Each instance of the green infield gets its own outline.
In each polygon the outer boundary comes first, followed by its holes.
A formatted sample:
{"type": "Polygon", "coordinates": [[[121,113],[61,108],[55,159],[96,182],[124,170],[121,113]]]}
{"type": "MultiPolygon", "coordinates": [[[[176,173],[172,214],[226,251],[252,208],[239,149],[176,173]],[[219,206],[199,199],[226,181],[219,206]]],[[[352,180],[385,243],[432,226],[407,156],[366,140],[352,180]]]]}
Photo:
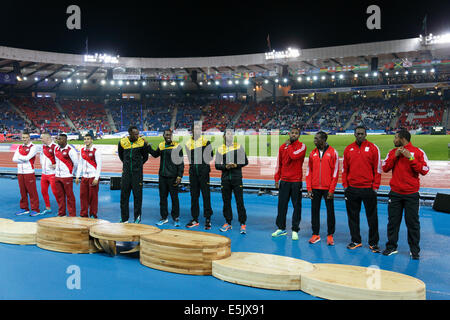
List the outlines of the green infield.
{"type": "MultiPolygon", "coordinates": [[[[259,136],[255,135],[251,136],[236,136],[236,139],[241,145],[245,139],[245,148],[248,156],[277,156],[279,146],[287,140],[288,136],[259,136]]],[[[429,160],[450,160],[449,153],[448,144],[450,144],[450,136],[446,135],[413,135],[411,141],[414,145],[424,150],[427,155],[429,160]]],[[[394,135],[369,135],[367,139],[375,144],[379,147],[383,160],[388,152],[394,147],[393,142],[394,135]]],[[[354,135],[330,135],[327,143],[336,148],[341,158],[345,147],[354,141],[354,135]]],[[[305,143],[307,147],[307,156],[314,148],[313,135],[302,135],[299,140],[305,143]]],[[[96,144],[116,145],[120,139],[103,139],[94,141],[96,144]]],[[[222,136],[206,136],[213,144],[216,149],[222,142],[222,136]]],[[[146,137],[144,138],[156,148],[159,143],[163,141],[163,137],[146,137]]],[[[184,144],[189,137],[178,137],[180,143],[184,144]]],[[[70,141],[71,144],[82,144],[84,141],[70,141]]]]}

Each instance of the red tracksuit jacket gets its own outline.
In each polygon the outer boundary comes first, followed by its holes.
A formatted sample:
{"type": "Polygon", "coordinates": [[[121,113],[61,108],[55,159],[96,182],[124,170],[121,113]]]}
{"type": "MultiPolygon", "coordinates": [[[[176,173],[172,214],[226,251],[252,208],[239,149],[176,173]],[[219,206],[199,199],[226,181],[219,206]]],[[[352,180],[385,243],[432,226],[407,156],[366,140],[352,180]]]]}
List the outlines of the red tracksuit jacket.
{"type": "Polygon", "coordinates": [[[338,172],[339,162],[338,152],[330,146],[326,146],[321,158],[318,148],[316,148],[310,153],[306,175],[307,190],[312,192],[312,189],[328,190],[329,193],[334,193],[338,180],[339,170],[338,172]]]}
{"type": "Polygon", "coordinates": [[[366,140],[359,147],[356,142],[355,142],[347,146],[344,151],[343,158],[342,181],[344,189],[350,186],[358,188],[366,188],[379,189],[381,181],[381,164],[379,148],[374,144],[366,140]]]}
{"type": "Polygon", "coordinates": [[[306,145],[301,142],[297,141],[287,146],[284,144],[280,146],[279,151],[277,162],[277,167],[274,178],[277,183],[280,180],[287,182],[302,182],[303,173],[302,169],[304,160],[306,153],[306,145]]]}
{"type": "Polygon", "coordinates": [[[424,151],[414,146],[409,142],[405,147],[411,154],[414,158],[414,160],[410,160],[402,155],[398,157],[394,156],[397,148],[391,150],[382,164],[382,168],[384,172],[389,172],[392,168],[392,177],[390,181],[390,186],[392,191],[401,194],[412,194],[418,192],[420,187],[420,181],[419,174],[425,175],[429,172],[428,161],[427,157],[424,151]]]}

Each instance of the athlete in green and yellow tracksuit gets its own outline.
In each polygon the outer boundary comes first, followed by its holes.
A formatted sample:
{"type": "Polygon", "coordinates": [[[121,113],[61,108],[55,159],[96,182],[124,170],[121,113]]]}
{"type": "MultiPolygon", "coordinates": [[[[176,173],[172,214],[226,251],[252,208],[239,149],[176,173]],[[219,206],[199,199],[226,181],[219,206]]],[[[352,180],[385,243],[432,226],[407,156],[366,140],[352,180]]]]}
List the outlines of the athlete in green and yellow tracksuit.
{"type": "Polygon", "coordinates": [[[143,174],[143,165],[148,159],[148,144],[143,138],[139,137],[139,130],[133,126],[128,129],[129,136],[121,139],[118,145],[118,154],[120,159],[123,163],[123,167],[121,183],[121,196],[120,200],[121,214],[121,222],[127,222],[129,218],[129,199],[131,191],[133,192],[134,204],[134,215],[135,223],[141,222],[142,202],[143,174]]]}
{"type": "Polygon", "coordinates": [[[179,226],[179,207],[178,188],[183,176],[184,169],[183,148],[176,142],[172,141],[172,130],[164,130],[164,141],[159,144],[157,149],[155,151],[149,144],[149,152],[155,158],[160,157],[159,180],[160,209],[161,219],[157,224],[162,225],[168,222],[168,203],[167,198],[170,192],[172,204],[171,214],[176,226],[179,226]]]}
{"type": "Polygon", "coordinates": [[[247,218],[244,204],[243,193],[242,168],[248,164],[248,160],[244,148],[239,144],[233,142],[233,130],[226,130],[224,137],[226,143],[219,147],[216,153],[215,168],[218,170],[222,171],[221,182],[221,187],[223,203],[223,214],[226,222],[220,230],[223,232],[227,231],[231,229],[232,213],[231,199],[234,192],[238,213],[238,219],[241,226],[241,233],[246,233],[246,220],[247,218]]]}
{"type": "Polygon", "coordinates": [[[205,229],[208,230],[211,228],[211,222],[210,220],[213,213],[210,196],[210,163],[214,156],[212,146],[209,140],[201,136],[201,125],[198,127],[194,125],[193,133],[193,137],[187,142],[185,147],[189,162],[189,176],[191,200],[191,210],[192,220],[185,226],[189,228],[194,227],[199,225],[198,219],[200,210],[199,205],[199,201],[200,191],[202,194],[205,222],[205,229]]]}

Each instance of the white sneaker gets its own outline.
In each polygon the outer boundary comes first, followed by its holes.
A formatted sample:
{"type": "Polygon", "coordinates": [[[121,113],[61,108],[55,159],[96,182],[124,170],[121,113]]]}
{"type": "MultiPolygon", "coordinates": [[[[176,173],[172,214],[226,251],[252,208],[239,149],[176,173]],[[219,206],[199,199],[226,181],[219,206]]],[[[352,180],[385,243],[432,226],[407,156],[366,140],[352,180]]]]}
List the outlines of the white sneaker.
{"type": "Polygon", "coordinates": [[[163,225],[169,222],[169,220],[167,219],[162,219],[156,224],[159,226],[163,225]]]}

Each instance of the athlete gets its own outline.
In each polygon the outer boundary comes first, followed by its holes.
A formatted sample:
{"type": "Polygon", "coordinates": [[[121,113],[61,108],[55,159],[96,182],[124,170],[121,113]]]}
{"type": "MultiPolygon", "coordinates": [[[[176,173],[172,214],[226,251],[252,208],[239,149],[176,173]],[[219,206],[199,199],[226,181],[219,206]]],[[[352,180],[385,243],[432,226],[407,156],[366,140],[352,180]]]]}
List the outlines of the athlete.
{"type": "Polygon", "coordinates": [[[17,174],[21,198],[20,201],[20,211],[15,214],[19,216],[27,214],[31,216],[35,216],[40,214],[39,203],[39,199],[36,187],[36,180],[34,166],[36,158],[37,150],[36,146],[31,141],[30,135],[27,131],[22,134],[23,144],[18,147],[15,152],[13,158],[13,162],[17,163],[18,175],[17,174]],[[28,196],[30,199],[30,207],[28,201],[28,196]]]}
{"type": "Polygon", "coordinates": [[[67,201],[67,209],[69,216],[76,217],[76,202],[73,190],[73,177],[76,171],[78,164],[78,156],[76,150],[67,144],[67,134],[59,134],[57,141],[58,145],[55,149],[55,158],[56,162],[55,177],[56,197],[58,205],[58,216],[66,216],[66,199],[67,201]]]}
{"type": "Polygon", "coordinates": [[[361,203],[364,203],[365,210],[369,228],[369,247],[372,252],[379,253],[380,251],[378,244],[379,238],[377,208],[377,192],[379,188],[381,180],[381,165],[379,148],[375,144],[368,141],[366,128],[362,126],[357,126],[354,131],[355,141],[346,147],[343,154],[343,160],[342,181],[345,192],[346,206],[347,210],[349,227],[351,236],[351,243],[346,247],[352,250],[362,246],[360,231],[360,217],[361,203]]]}
{"type": "Polygon", "coordinates": [[[39,157],[42,170],[41,179],[41,193],[43,197],[45,204],[45,210],[40,213],[43,214],[48,214],[52,213],[49,196],[48,189],[50,185],[50,187],[54,196],[56,197],[55,174],[56,162],[55,155],[55,151],[57,144],[53,142],[50,133],[46,132],[41,134],[42,148],[39,157]]]}
{"type": "Polygon", "coordinates": [[[294,208],[292,219],[292,240],[298,240],[298,235],[301,216],[302,183],[303,169],[302,169],[306,151],[306,145],[299,141],[300,129],[296,126],[290,129],[288,140],[280,146],[279,151],[275,176],[275,187],[279,189],[278,202],[278,212],[276,220],[276,224],[278,228],[271,236],[276,237],[286,235],[286,218],[289,201],[291,200],[294,208]]]}
{"type": "Polygon", "coordinates": [[[327,211],[327,245],[334,245],[333,235],[335,231],[335,221],[334,198],[334,194],[338,179],[338,175],[339,161],[338,152],[326,142],[328,136],[325,132],[321,131],[314,136],[314,143],[316,147],[309,155],[308,168],[307,166],[306,180],[308,196],[311,200],[311,210],[312,236],[308,243],[314,244],[321,240],[319,233],[320,229],[320,210],[322,197],[324,198],[327,211]]]}
{"type": "Polygon", "coordinates": [[[160,210],[161,220],[156,224],[160,226],[167,223],[168,223],[168,203],[167,198],[170,193],[172,203],[171,214],[175,227],[179,227],[179,217],[180,211],[178,193],[178,187],[181,182],[184,170],[183,148],[176,142],[172,141],[173,132],[169,129],[164,131],[164,141],[159,144],[157,149],[153,150],[152,146],[149,143],[149,153],[156,158],[160,157],[159,180],[160,210]]]}
{"type": "Polygon", "coordinates": [[[240,234],[246,234],[246,222],[247,218],[246,211],[244,204],[243,193],[242,168],[248,164],[248,160],[244,148],[239,144],[234,142],[233,129],[226,129],[224,133],[224,144],[218,148],[216,155],[215,168],[218,170],[222,171],[221,180],[221,187],[223,203],[223,214],[226,222],[219,231],[225,232],[232,229],[232,209],[231,205],[232,193],[234,193],[238,214],[238,218],[240,225],[240,234]]]}
{"type": "Polygon", "coordinates": [[[189,228],[199,226],[199,212],[200,214],[199,201],[200,193],[201,191],[203,202],[203,208],[205,220],[205,229],[207,230],[211,229],[211,217],[213,213],[210,197],[210,163],[214,156],[212,146],[209,140],[208,140],[202,136],[202,122],[195,122],[192,128],[192,138],[187,142],[185,147],[189,163],[189,176],[191,200],[191,210],[192,220],[185,226],[189,228]]]}
{"type": "Polygon", "coordinates": [[[384,172],[388,172],[392,170],[392,177],[390,181],[391,190],[389,194],[387,235],[388,239],[383,255],[389,256],[398,252],[397,248],[398,234],[403,214],[405,211],[405,220],[407,228],[408,242],[410,249],[410,255],[412,259],[419,260],[420,245],[419,247],[420,235],[419,206],[419,196],[420,180],[419,175],[425,175],[429,172],[428,161],[427,157],[424,151],[412,145],[410,141],[412,136],[408,131],[403,129],[397,132],[394,139],[395,148],[390,151],[382,164],[382,168],[384,172]]]}
{"type": "Polygon", "coordinates": [[[129,136],[122,138],[118,145],[118,155],[123,164],[123,168],[121,182],[121,197],[120,201],[121,211],[121,223],[127,223],[129,219],[129,198],[132,190],[134,201],[134,222],[139,224],[141,220],[142,206],[143,171],[143,165],[148,161],[148,144],[144,139],[139,136],[139,131],[136,126],[131,126],[128,130],[129,136]]]}
{"type": "Polygon", "coordinates": [[[89,133],[84,136],[84,141],[85,147],[82,148],[80,152],[80,164],[78,168],[75,181],[77,185],[80,183],[80,178],[81,176],[80,195],[80,204],[81,206],[80,217],[91,217],[97,219],[98,207],[99,180],[102,166],[102,155],[100,150],[94,147],[93,142],[94,139],[93,134],[89,133]]]}

